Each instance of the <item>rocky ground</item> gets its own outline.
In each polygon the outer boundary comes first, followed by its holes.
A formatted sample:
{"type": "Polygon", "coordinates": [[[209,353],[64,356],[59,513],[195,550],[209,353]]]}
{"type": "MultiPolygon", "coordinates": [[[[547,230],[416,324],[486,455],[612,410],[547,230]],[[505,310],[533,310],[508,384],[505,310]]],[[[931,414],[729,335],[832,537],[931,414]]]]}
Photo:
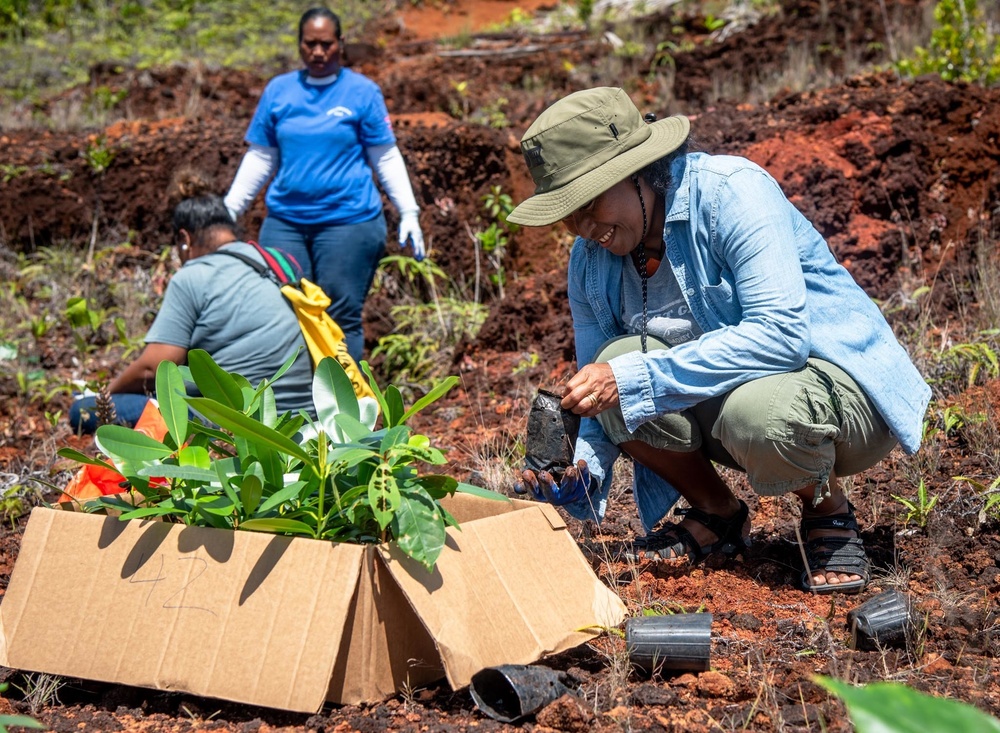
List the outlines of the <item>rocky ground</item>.
{"type": "MultiPolygon", "coordinates": [[[[611,38],[598,32],[474,33],[461,49],[437,39],[506,18],[515,2],[455,2],[411,7],[382,23],[354,52],[353,66],[382,85],[422,208],[421,221],[433,258],[455,281],[471,284],[477,275],[471,229],[482,226],[482,197],[495,185],[518,200],[531,192],[516,142],[535,115],[565,92],[600,84],[623,84],[649,112],[690,114],[696,143],[708,151],[743,155],[765,166],[827,239],[842,262],[884,310],[936,391],[926,444],[915,458],[897,452],[879,466],[852,479],[850,487],[877,576],[861,597],[813,597],[794,589],[802,566],[794,540],[796,511],[789,501],[756,498],[735,474],[731,477],[753,512],[753,545],[742,558],[699,567],[629,566],[616,551],[640,529],[627,490],[620,490],[602,527],[571,521],[583,553],[636,614],[647,607],[714,613],[711,672],[649,678],[621,669],[623,641],[612,635],[544,662],[580,684],[582,703],[564,698],[523,727],[565,730],[851,730],[842,705],[812,682],[817,673],[858,681],[896,680],[1000,714],[996,593],[1000,590],[1000,528],[971,484],[953,478],[967,475],[988,486],[1000,473],[1000,384],[985,370],[969,384],[949,378],[936,354],[973,339],[986,307],[978,289],[996,252],[995,218],[1000,206],[1000,91],[924,77],[909,81],[875,67],[888,62],[893,27],[926,12],[927,2],[874,3],[785,0],[776,14],[733,21],[728,36],[710,36],[703,17],[659,9],[641,25],[647,38],[677,38],[670,64],[659,55],[616,56],[611,38]],[[907,591],[919,610],[920,624],[904,646],[868,652],[850,648],[846,613],[888,587],[907,591]],[[913,499],[920,481],[938,501],[923,527],[915,526],[896,495],[913,499]],[[501,110],[509,125],[497,128],[475,123],[476,113],[501,110]],[[964,429],[948,430],[941,417],[946,407],[969,418],[964,429]],[[809,91],[801,91],[789,68],[806,77],[809,91]]],[[[163,191],[176,167],[194,162],[226,188],[241,158],[243,131],[266,79],[243,73],[186,68],[139,71],[94,68],[94,84],[127,91],[118,119],[100,131],[47,132],[16,126],[0,131],[0,161],[21,171],[4,179],[0,201],[3,280],[16,280],[15,256],[67,240],[86,248],[92,237],[135,245],[120,254],[119,267],[156,268],[156,253],[170,237],[163,191]],[[115,154],[101,171],[80,152],[99,148],[115,154]]],[[[444,443],[455,476],[505,484],[535,388],[558,385],[574,368],[564,269],[570,240],[556,228],[515,232],[504,262],[508,275],[503,295],[481,280],[491,311],[478,337],[458,347],[448,368],[462,384],[417,426],[444,443]]],[[[330,707],[311,717],[168,693],[71,680],[35,715],[53,730],[497,730],[504,727],[476,711],[466,690],[452,691],[444,683],[368,706],[330,707]]],[[[47,405],[24,399],[14,374],[0,374],[0,478],[43,469],[62,477],[53,449],[75,440],[46,420],[43,411],[70,399],[59,394],[47,405]]],[[[38,346],[37,362],[50,371],[79,379],[116,366],[114,349],[80,365],[67,332],[38,346]]],[[[372,296],[365,316],[369,347],[393,328],[387,291],[372,296]]],[[[0,533],[0,579],[6,587],[26,517],[0,533]]],[[[244,222],[252,237],[264,213],[260,200],[244,222]]],[[[16,694],[0,705],[24,713],[28,704],[16,694]]],[[[544,15],[544,2],[520,2],[519,7],[544,15]]],[[[69,105],[84,88],[51,103],[69,105]]]]}

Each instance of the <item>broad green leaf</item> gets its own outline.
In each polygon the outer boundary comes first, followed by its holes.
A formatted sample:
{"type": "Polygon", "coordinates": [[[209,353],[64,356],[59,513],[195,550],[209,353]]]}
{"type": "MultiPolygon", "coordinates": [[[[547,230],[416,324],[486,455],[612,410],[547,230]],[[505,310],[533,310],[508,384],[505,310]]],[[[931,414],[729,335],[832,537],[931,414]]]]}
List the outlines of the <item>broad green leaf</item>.
{"type": "Polygon", "coordinates": [[[371,371],[370,366],[367,361],[362,360],[360,367],[366,376],[377,401],[381,412],[384,416],[388,414],[388,407],[383,393],[380,389],[371,371]]]}
{"type": "Polygon", "coordinates": [[[378,452],[367,448],[343,446],[334,449],[327,454],[327,463],[332,464],[339,462],[345,462],[348,467],[352,467],[365,460],[378,457],[378,452]]]}
{"type": "Polygon", "coordinates": [[[115,495],[105,495],[107,496],[98,497],[92,500],[84,502],[83,508],[85,512],[90,512],[99,511],[105,509],[111,509],[125,511],[130,511],[136,507],[133,504],[115,495]]]}
{"type": "Polygon", "coordinates": [[[373,434],[368,427],[355,417],[345,413],[341,413],[334,416],[333,420],[338,429],[336,434],[342,436],[343,439],[337,442],[354,441],[359,441],[373,434]]]}
{"type": "Polygon", "coordinates": [[[261,518],[257,519],[249,519],[244,521],[239,525],[239,529],[255,531],[268,532],[280,534],[290,534],[314,536],[314,530],[311,526],[300,521],[283,518],[261,518]]]}
{"type": "Polygon", "coordinates": [[[180,449],[178,452],[178,463],[182,466],[190,466],[199,468],[209,470],[211,466],[211,458],[207,450],[200,446],[189,446],[180,449]]]}
{"type": "Polygon", "coordinates": [[[459,382],[458,376],[451,376],[435,386],[430,392],[420,399],[411,407],[406,412],[401,419],[399,423],[404,423],[421,410],[434,402],[445,394],[459,382]]]}
{"type": "Polygon", "coordinates": [[[238,495],[231,485],[231,478],[236,472],[235,463],[235,459],[222,459],[214,462],[213,466],[214,470],[227,497],[238,507],[242,507],[238,495]]]}
{"type": "Polygon", "coordinates": [[[142,468],[138,472],[139,476],[152,477],[161,477],[173,479],[179,479],[194,482],[209,483],[217,479],[213,471],[192,466],[179,466],[171,464],[156,464],[142,468]]]}
{"type": "MultiPolygon", "coordinates": [[[[204,397],[219,403],[234,410],[242,410],[244,406],[241,386],[234,377],[218,366],[206,351],[199,349],[189,351],[187,357],[192,376],[200,392],[204,397]]],[[[210,415],[206,415],[209,419],[213,419],[210,415]]]]}
{"type": "Polygon", "coordinates": [[[456,491],[460,493],[468,494],[482,498],[498,501],[510,503],[510,499],[502,494],[491,490],[466,483],[459,482],[456,491]]]}
{"type": "Polygon", "coordinates": [[[205,510],[203,506],[198,504],[189,516],[192,524],[199,526],[207,526],[219,529],[233,529],[231,510],[224,515],[216,514],[205,510]]]}
{"type": "Polygon", "coordinates": [[[257,514],[265,514],[275,508],[293,499],[298,498],[298,493],[307,482],[301,481],[296,481],[285,486],[268,497],[257,509],[257,514]]]}
{"type": "Polygon", "coordinates": [[[418,487],[414,487],[402,494],[394,520],[394,537],[401,551],[431,570],[442,550],[446,539],[445,522],[440,510],[432,498],[418,487]]]}
{"type": "Polygon", "coordinates": [[[207,398],[194,398],[188,397],[188,401],[195,409],[220,426],[231,431],[237,436],[258,444],[269,446],[299,459],[310,465],[311,459],[307,452],[290,439],[271,428],[267,427],[238,411],[207,398]]]}
{"type": "Polygon", "coordinates": [[[210,438],[218,443],[222,443],[229,445],[233,445],[233,437],[226,433],[217,429],[205,425],[198,421],[192,421],[189,425],[189,434],[199,434],[210,438]]]}
{"type": "Polygon", "coordinates": [[[278,421],[276,428],[277,431],[289,438],[297,434],[302,427],[307,421],[302,415],[297,415],[292,417],[286,412],[278,421]]]}
{"type": "Polygon", "coordinates": [[[317,366],[313,377],[312,392],[318,418],[323,427],[332,435],[336,435],[334,419],[337,414],[346,414],[360,421],[360,413],[357,397],[350,379],[341,365],[332,357],[325,357],[317,366]]]}
{"type": "Polygon", "coordinates": [[[410,459],[409,461],[419,461],[434,465],[442,465],[447,462],[440,450],[432,447],[419,447],[408,444],[399,444],[394,447],[388,452],[390,456],[395,462],[402,458],[410,459]]]}
{"type": "Polygon", "coordinates": [[[260,419],[256,413],[259,402],[259,394],[250,384],[241,387],[242,403],[241,411],[248,415],[252,416],[256,419],[260,419]]]}
{"type": "Polygon", "coordinates": [[[454,493],[457,489],[458,485],[458,481],[452,477],[444,475],[432,474],[428,474],[419,477],[416,482],[425,491],[435,500],[439,500],[445,496],[454,493]]]}
{"type": "Polygon", "coordinates": [[[168,515],[177,511],[176,507],[169,505],[160,505],[152,507],[142,507],[123,513],[120,518],[123,521],[151,517],[168,515]]]}
{"type": "Polygon", "coordinates": [[[410,433],[410,429],[404,425],[397,425],[386,430],[379,447],[379,452],[383,454],[387,453],[393,446],[400,445],[406,445],[408,441],[410,433]]]}
{"type": "Polygon", "coordinates": [[[376,467],[368,484],[368,497],[370,506],[374,516],[379,525],[380,529],[384,530],[391,521],[395,512],[399,508],[400,494],[398,485],[388,466],[383,463],[376,467]]]}
{"type": "Polygon", "coordinates": [[[270,383],[272,384],[279,379],[290,369],[297,359],[299,355],[304,349],[304,347],[299,347],[282,365],[273,377],[271,378],[270,383]]]}
{"type": "Polygon", "coordinates": [[[277,425],[278,419],[278,415],[275,396],[273,390],[268,387],[263,392],[260,397],[260,420],[266,425],[273,428],[277,425]]]}
{"type": "Polygon", "coordinates": [[[113,465],[100,459],[88,456],[77,450],[69,448],[62,448],[57,451],[57,455],[69,459],[77,461],[77,462],[100,467],[113,471],[118,471],[113,465]]]}
{"type": "Polygon", "coordinates": [[[181,446],[186,441],[188,433],[188,407],[185,398],[186,394],[184,382],[177,364],[164,360],[158,366],[156,372],[156,393],[158,405],[169,433],[177,446],[181,446]]]}
{"type": "Polygon", "coordinates": [[[4,714],[0,716],[0,733],[6,733],[8,726],[36,729],[47,729],[48,726],[28,716],[13,714],[4,714]]]}
{"type": "MultiPolygon", "coordinates": [[[[256,511],[261,499],[263,492],[263,480],[254,472],[249,472],[238,481],[240,488],[240,498],[244,511],[247,516],[252,516],[256,511]]],[[[251,471],[261,471],[259,464],[253,464],[251,471]]]]}
{"type": "Polygon", "coordinates": [[[284,474],[287,462],[287,458],[277,451],[266,448],[262,446],[258,446],[258,457],[262,466],[265,482],[266,483],[273,486],[281,486],[284,482],[284,474]]]}
{"type": "Polygon", "coordinates": [[[224,496],[214,495],[205,495],[197,498],[195,502],[199,509],[213,515],[222,516],[229,516],[233,514],[236,506],[231,500],[224,496]]]}
{"type": "Polygon", "coordinates": [[[97,429],[95,439],[99,449],[103,452],[111,456],[120,458],[130,463],[141,464],[165,459],[171,455],[173,451],[161,442],[133,429],[118,425],[103,425],[97,429]]]}
{"type": "Polygon", "coordinates": [[[940,731],[950,733],[1000,733],[1000,721],[972,706],[960,701],[926,695],[899,683],[881,682],[858,687],[828,677],[815,677],[814,681],[843,700],[858,733],[924,733],[940,731]]]}
{"type": "Polygon", "coordinates": [[[408,440],[408,444],[414,447],[421,448],[426,448],[431,447],[431,442],[428,436],[417,433],[413,433],[408,440]]]}
{"type": "Polygon", "coordinates": [[[374,430],[379,414],[379,405],[376,399],[369,396],[364,396],[359,398],[358,403],[359,403],[360,421],[371,430],[374,430]]]}
{"type": "Polygon", "coordinates": [[[455,517],[443,507],[439,505],[438,508],[441,513],[445,523],[449,527],[462,531],[459,523],[455,517]]]}
{"type": "Polygon", "coordinates": [[[400,425],[405,411],[402,397],[398,388],[390,384],[385,391],[385,399],[387,407],[387,412],[384,421],[386,427],[392,428],[400,425]]]}

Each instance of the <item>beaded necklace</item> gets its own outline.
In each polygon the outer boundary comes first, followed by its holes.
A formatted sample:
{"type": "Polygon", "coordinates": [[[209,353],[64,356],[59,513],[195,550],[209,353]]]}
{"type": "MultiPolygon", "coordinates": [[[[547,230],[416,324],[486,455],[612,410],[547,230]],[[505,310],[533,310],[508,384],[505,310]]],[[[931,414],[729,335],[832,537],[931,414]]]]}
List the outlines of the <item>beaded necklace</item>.
{"type": "Polygon", "coordinates": [[[638,268],[641,279],[642,303],[642,316],[640,336],[641,340],[641,353],[647,353],[647,330],[648,308],[647,295],[648,285],[647,258],[645,243],[648,225],[646,209],[637,174],[633,174],[632,179],[638,195],[642,213],[643,223],[642,234],[637,251],[638,268]]]}

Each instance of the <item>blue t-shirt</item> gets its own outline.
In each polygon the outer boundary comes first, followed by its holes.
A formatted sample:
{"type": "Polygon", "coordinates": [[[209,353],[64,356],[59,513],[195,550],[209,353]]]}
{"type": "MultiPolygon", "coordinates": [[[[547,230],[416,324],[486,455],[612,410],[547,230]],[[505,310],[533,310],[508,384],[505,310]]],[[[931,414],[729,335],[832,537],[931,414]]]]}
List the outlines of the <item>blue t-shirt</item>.
{"type": "Polygon", "coordinates": [[[351,70],[342,67],[335,82],[325,85],[309,84],[305,70],[282,74],[271,80],[265,88],[245,138],[250,143],[278,149],[281,155],[278,170],[268,189],[265,199],[269,214],[296,224],[353,224],[371,220],[381,212],[382,204],[365,152],[366,147],[394,143],[395,139],[381,90],[374,82],[351,70]]]}

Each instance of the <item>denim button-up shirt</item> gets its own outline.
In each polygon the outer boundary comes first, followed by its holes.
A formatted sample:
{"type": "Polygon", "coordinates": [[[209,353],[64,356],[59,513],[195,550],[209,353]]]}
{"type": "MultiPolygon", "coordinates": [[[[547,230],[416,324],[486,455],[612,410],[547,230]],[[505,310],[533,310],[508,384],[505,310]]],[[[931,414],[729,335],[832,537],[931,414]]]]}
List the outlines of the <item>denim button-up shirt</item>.
{"type": "MultiPolygon", "coordinates": [[[[774,179],[759,166],[743,158],[696,153],[678,157],[672,168],[673,181],[666,205],[663,264],[671,267],[692,314],[705,335],[662,352],[625,354],[609,361],[616,379],[625,423],[630,431],[659,415],[683,410],[755,379],[800,368],[810,356],[830,361],[848,372],[865,391],[903,447],[909,454],[919,449],[923,418],[931,392],[877,307],[835,259],[823,237],[787,199],[774,179]]],[[[621,311],[623,267],[631,266],[631,258],[613,255],[593,241],[577,237],[569,262],[568,290],[574,324],[577,364],[589,365],[605,340],[626,333],[621,311]]],[[[611,467],[619,453],[594,418],[583,418],[575,458],[586,460],[601,487],[595,495],[566,507],[575,517],[602,519],[611,482],[611,467]]],[[[644,467],[636,464],[635,493],[641,519],[648,530],[667,512],[679,496],[674,488],[644,467]]]]}

